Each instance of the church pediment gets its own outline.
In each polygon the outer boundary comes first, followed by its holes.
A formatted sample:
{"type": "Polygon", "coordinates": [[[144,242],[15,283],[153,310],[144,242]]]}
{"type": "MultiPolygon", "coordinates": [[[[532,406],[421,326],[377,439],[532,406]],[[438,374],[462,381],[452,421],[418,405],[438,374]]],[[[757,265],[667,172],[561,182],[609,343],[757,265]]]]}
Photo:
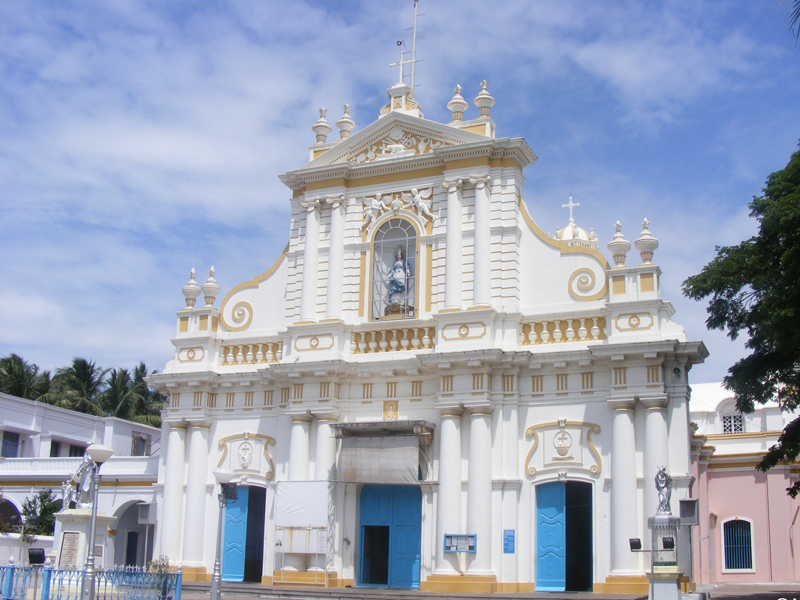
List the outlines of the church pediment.
{"type": "Polygon", "coordinates": [[[485,141],[490,138],[430,121],[398,113],[391,113],[326,152],[300,169],[306,169],[345,164],[355,166],[401,157],[429,154],[438,148],[485,141]]]}

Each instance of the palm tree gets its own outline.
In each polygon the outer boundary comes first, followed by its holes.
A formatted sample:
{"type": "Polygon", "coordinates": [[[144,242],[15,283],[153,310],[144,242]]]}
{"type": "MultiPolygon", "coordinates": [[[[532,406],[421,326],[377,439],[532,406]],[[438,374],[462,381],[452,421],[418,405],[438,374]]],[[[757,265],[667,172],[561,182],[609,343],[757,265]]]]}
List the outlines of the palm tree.
{"type": "Polygon", "coordinates": [[[41,400],[53,405],[97,416],[106,416],[104,411],[99,404],[99,397],[105,386],[108,369],[102,369],[93,362],[76,356],[72,362],[70,367],[58,369],[53,379],[50,392],[42,395],[41,400]]]}
{"type": "Polygon", "coordinates": [[[160,428],[161,422],[160,414],[163,408],[164,398],[157,390],[149,388],[145,379],[149,375],[156,373],[158,371],[149,371],[144,362],[140,362],[133,370],[133,381],[134,385],[141,385],[142,389],[139,393],[140,401],[136,408],[135,415],[132,420],[136,422],[160,428]]]}
{"type": "Polygon", "coordinates": [[[100,406],[106,415],[128,420],[132,420],[143,401],[142,392],[146,392],[146,386],[142,383],[135,383],[126,369],[113,369],[107,380],[107,386],[100,394],[98,398],[100,406]]]}
{"type": "Polygon", "coordinates": [[[792,28],[795,28],[795,32],[796,40],[800,43],[800,0],[794,0],[790,9],[790,24],[792,28]]]}
{"type": "Polygon", "coordinates": [[[37,365],[26,361],[18,355],[13,353],[0,359],[0,392],[20,397],[34,400],[48,392],[51,384],[50,374],[48,371],[40,372],[37,365]]]}

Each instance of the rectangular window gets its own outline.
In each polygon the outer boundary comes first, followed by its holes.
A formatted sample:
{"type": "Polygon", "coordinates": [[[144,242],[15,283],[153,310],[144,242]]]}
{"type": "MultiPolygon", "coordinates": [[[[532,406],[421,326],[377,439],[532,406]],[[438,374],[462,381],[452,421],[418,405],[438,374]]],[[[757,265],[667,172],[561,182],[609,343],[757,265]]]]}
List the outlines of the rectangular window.
{"type": "Polygon", "coordinates": [[[510,374],[508,375],[503,375],[502,380],[503,392],[514,392],[514,383],[515,375],[510,374]]]}
{"type": "Polygon", "coordinates": [[[252,407],[253,405],[254,392],[245,392],[245,407],[252,407]]]}
{"type": "Polygon", "coordinates": [[[568,388],[568,374],[557,374],[556,377],[556,387],[557,391],[566,391],[568,388]]]}
{"type": "Polygon", "coordinates": [[[728,414],[722,416],[723,428],[723,434],[736,434],[744,432],[744,423],[742,414],[728,414]]]}
{"type": "Polygon", "coordinates": [[[69,445],[69,457],[79,457],[77,458],[83,457],[86,449],[82,446],[76,445],[69,445]]]}
{"type": "Polygon", "coordinates": [[[290,389],[292,388],[287,387],[285,388],[281,388],[281,392],[280,397],[281,404],[285,404],[288,403],[290,394],[290,389]]]}
{"type": "Polygon", "coordinates": [[[330,382],[320,382],[319,387],[319,398],[328,398],[330,391],[330,382]]]}
{"type": "Polygon", "coordinates": [[[411,381],[411,397],[420,397],[422,390],[422,381],[411,381]]]}
{"type": "Polygon", "coordinates": [[[193,406],[196,407],[201,407],[202,405],[203,393],[202,391],[197,391],[199,392],[194,392],[193,397],[193,406]]]}
{"type": "Polygon", "coordinates": [[[725,522],[723,526],[724,542],[725,564],[725,570],[752,570],[753,566],[752,555],[752,547],[751,526],[748,521],[737,519],[725,522]]]}
{"type": "Polygon", "coordinates": [[[473,386],[473,390],[482,390],[483,388],[484,374],[472,374],[473,386]]]}
{"type": "Polygon", "coordinates": [[[230,392],[226,393],[226,408],[231,408],[234,406],[235,400],[235,393],[233,392],[230,392]]]}
{"type": "Polygon", "coordinates": [[[395,398],[397,394],[397,382],[386,382],[386,398],[395,398]]]}
{"type": "Polygon", "coordinates": [[[368,400],[372,399],[373,389],[373,383],[362,383],[362,400],[368,400]]]}
{"type": "Polygon", "coordinates": [[[627,367],[617,367],[613,368],[614,376],[614,385],[620,386],[622,385],[626,385],[627,381],[626,373],[627,367]]]}
{"type": "Polygon", "coordinates": [[[647,368],[647,383],[658,383],[660,380],[659,372],[660,374],[660,365],[648,365],[647,368]]]}
{"type": "Polygon", "coordinates": [[[216,406],[216,402],[217,394],[215,393],[208,393],[207,396],[207,406],[210,408],[215,408],[216,406]]]}
{"type": "Polygon", "coordinates": [[[273,404],[273,399],[274,391],[272,390],[268,390],[264,392],[264,406],[272,406],[273,404]]]}
{"type": "Polygon", "coordinates": [[[304,384],[300,383],[296,384],[293,384],[293,400],[302,400],[304,392],[304,384]]]}
{"type": "Polygon", "coordinates": [[[5,458],[15,458],[18,456],[19,434],[6,431],[3,435],[1,456],[5,458]]]}
{"type": "Polygon", "coordinates": [[[442,376],[442,392],[453,392],[453,375],[442,376]]]}
{"type": "Polygon", "coordinates": [[[52,441],[51,442],[50,453],[50,457],[59,457],[60,453],[60,442],[52,441]]]}
{"type": "Polygon", "coordinates": [[[171,395],[171,406],[174,408],[178,408],[180,405],[180,398],[181,394],[179,393],[174,393],[172,394],[171,395]]]}
{"type": "Polygon", "coordinates": [[[582,390],[591,390],[593,387],[593,372],[585,372],[581,373],[582,383],[582,390]]]}
{"type": "Polygon", "coordinates": [[[149,435],[134,431],[132,434],[131,456],[149,456],[150,452],[150,444],[151,436],[149,435]]]}
{"type": "Polygon", "coordinates": [[[543,375],[533,375],[532,378],[532,393],[541,393],[543,390],[543,375]]]}

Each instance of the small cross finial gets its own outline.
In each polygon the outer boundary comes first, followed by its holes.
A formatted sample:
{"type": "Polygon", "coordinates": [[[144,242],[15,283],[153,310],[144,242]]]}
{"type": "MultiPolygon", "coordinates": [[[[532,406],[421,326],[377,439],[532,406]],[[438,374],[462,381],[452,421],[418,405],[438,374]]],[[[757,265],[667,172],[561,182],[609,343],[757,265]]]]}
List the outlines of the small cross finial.
{"type": "Polygon", "coordinates": [[[460,84],[455,86],[454,90],[457,95],[462,91],[462,87],[460,84]]]}
{"type": "Polygon", "coordinates": [[[570,194],[568,203],[561,206],[564,208],[568,208],[570,212],[570,223],[574,222],[573,215],[573,208],[576,207],[580,206],[580,203],[574,203],[573,200],[573,196],[570,194]]]}

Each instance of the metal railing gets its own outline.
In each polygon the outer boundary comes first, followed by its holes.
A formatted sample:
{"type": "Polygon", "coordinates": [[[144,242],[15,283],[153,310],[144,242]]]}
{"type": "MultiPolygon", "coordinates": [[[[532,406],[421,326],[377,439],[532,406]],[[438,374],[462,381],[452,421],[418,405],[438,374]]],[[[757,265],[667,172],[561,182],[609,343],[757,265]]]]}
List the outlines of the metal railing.
{"type": "MultiPolygon", "coordinates": [[[[2,600],[78,600],[82,597],[84,570],[54,569],[48,566],[35,566],[19,567],[10,565],[5,567],[0,567],[0,588],[2,592],[2,600]]],[[[180,571],[172,573],[149,571],[142,567],[117,567],[95,572],[95,600],[181,600],[182,575],[180,571]]]]}

